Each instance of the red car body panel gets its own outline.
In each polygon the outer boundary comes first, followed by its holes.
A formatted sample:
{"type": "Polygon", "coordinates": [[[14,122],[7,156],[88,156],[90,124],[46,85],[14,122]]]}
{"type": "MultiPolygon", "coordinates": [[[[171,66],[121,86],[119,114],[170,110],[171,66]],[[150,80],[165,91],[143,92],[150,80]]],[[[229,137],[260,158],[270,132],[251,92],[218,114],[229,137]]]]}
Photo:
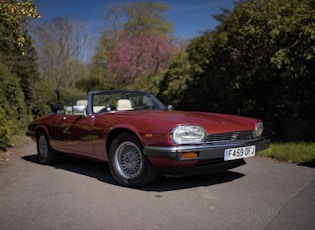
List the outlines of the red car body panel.
{"type": "Polygon", "coordinates": [[[55,113],[55,114],[38,118],[31,122],[27,134],[35,138],[38,130],[44,130],[48,137],[51,147],[56,151],[105,162],[109,160],[108,153],[110,145],[116,135],[122,132],[130,132],[136,135],[142,144],[144,150],[144,154],[155,168],[159,169],[182,168],[186,169],[195,167],[202,162],[209,161],[210,166],[212,161],[220,163],[220,166],[230,164],[227,169],[243,164],[243,161],[225,162],[223,160],[224,149],[252,145],[256,145],[256,150],[259,151],[269,147],[269,139],[261,137],[248,141],[248,143],[242,142],[239,143],[233,142],[223,145],[203,144],[182,145],[176,144],[171,140],[170,133],[174,127],[184,125],[197,125],[203,127],[208,135],[233,132],[237,133],[244,131],[252,132],[255,128],[256,123],[262,120],[252,118],[232,115],[214,113],[198,112],[190,112],[166,110],[143,110],[113,111],[98,113],[93,113],[91,108],[92,104],[90,101],[87,109],[88,114],[68,115],[55,113]],[[180,154],[191,151],[198,153],[198,159],[190,159],[180,160],[180,154]]]}
{"type": "Polygon", "coordinates": [[[37,128],[44,128],[50,138],[52,147],[58,151],[67,152],[75,154],[86,154],[91,157],[106,161],[107,160],[106,145],[107,134],[116,129],[122,129],[129,130],[137,135],[140,139],[144,146],[156,145],[163,146],[177,146],[170,139],[168,135],[171,129],[179,125],[196,124],[203,126],[209,134],[236,131],[252,130],[256,122],[261,120],[238,116],[222,114],[198,112],[170,111],[138,111],[119,111],[103,114],[96,114],[85,117],[81,115],[55,115],[43,117],[36,120],[36,124],[37,128]]]}

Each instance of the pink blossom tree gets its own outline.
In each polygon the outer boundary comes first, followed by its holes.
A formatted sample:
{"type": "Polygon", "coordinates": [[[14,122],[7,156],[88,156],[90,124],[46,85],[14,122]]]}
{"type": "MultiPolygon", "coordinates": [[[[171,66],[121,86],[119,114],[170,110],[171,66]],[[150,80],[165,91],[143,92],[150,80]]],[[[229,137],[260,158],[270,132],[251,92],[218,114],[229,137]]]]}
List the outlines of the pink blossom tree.
{"type": "Polygon", "coordinates": [[[117,33],[115,37],[114,47],[111,53],[108,64],[111,71],[117,76],[115,80],[127,83],[133,83],[139,81],[139,78],[148,76],[152,74],[156,74],[166,69],[170,62],[172,54],[174,50],[174,45],[171,38],[164,34],[158,33],[151,33],[146,31],[139,33],[140,32],[117,33]]]}

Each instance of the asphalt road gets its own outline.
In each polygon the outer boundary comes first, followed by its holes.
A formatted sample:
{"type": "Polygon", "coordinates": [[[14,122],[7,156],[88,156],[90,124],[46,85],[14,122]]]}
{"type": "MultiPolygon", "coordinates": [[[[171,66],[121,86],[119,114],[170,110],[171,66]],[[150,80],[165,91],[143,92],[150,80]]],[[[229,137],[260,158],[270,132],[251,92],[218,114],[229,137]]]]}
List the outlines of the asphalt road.
{"type": "Polygon", "coordinates": [[[40,165],[37,161],[35,143],[16,148],[8,163],[0,166],[0,229],[90,229],[173,229],[243,229],[315,229],[315,169],[286,163],[279,163],[273,160],[256,157],[247,160],[247,164],[224,174],[197,177],[175,178],[159,177],[153,185],[140,189],[133,189],[121,187],[115,184],[109,172],[108,165],[69,158],[53,167],[40,165]]]}

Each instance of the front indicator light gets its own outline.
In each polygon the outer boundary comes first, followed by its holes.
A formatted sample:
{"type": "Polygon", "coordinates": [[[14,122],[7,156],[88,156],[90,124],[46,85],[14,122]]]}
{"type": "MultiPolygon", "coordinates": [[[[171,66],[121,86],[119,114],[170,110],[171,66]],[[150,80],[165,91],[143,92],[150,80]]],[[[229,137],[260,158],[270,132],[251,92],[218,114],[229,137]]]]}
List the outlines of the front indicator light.
{"type": "Polygon", "coordinates": [[[182,160],[187,159],[185,160],[190,159],[194,159],[198,158],[198,153],[196,152],[185,152],[181,154],[181,158],[182,160]]]}

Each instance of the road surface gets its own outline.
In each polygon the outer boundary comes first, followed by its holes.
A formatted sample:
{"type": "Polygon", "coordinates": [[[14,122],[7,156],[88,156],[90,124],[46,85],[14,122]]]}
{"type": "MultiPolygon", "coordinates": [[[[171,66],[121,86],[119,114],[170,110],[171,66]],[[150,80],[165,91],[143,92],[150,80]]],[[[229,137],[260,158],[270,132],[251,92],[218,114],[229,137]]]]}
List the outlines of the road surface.
{"type": "Polygon", "coordinates": [[[15,148],[8,158],[7,163],[0,165],[0,230],[15,229],[117,229],[121,230],[128,229],[234,229],[267,229],[315,229],[315,169],[258,157],[247,159],[247,164],[223,174],[181,178],[172,178],[160,177],[150,186],[139,189],[132,189],[119,186],[115,183],[111,176],[107,165],[73,158],[68,158],[54,166],[44,166],[39,164],[36,157],[36,148],[35,143],[30,142],[15,148]]]}

